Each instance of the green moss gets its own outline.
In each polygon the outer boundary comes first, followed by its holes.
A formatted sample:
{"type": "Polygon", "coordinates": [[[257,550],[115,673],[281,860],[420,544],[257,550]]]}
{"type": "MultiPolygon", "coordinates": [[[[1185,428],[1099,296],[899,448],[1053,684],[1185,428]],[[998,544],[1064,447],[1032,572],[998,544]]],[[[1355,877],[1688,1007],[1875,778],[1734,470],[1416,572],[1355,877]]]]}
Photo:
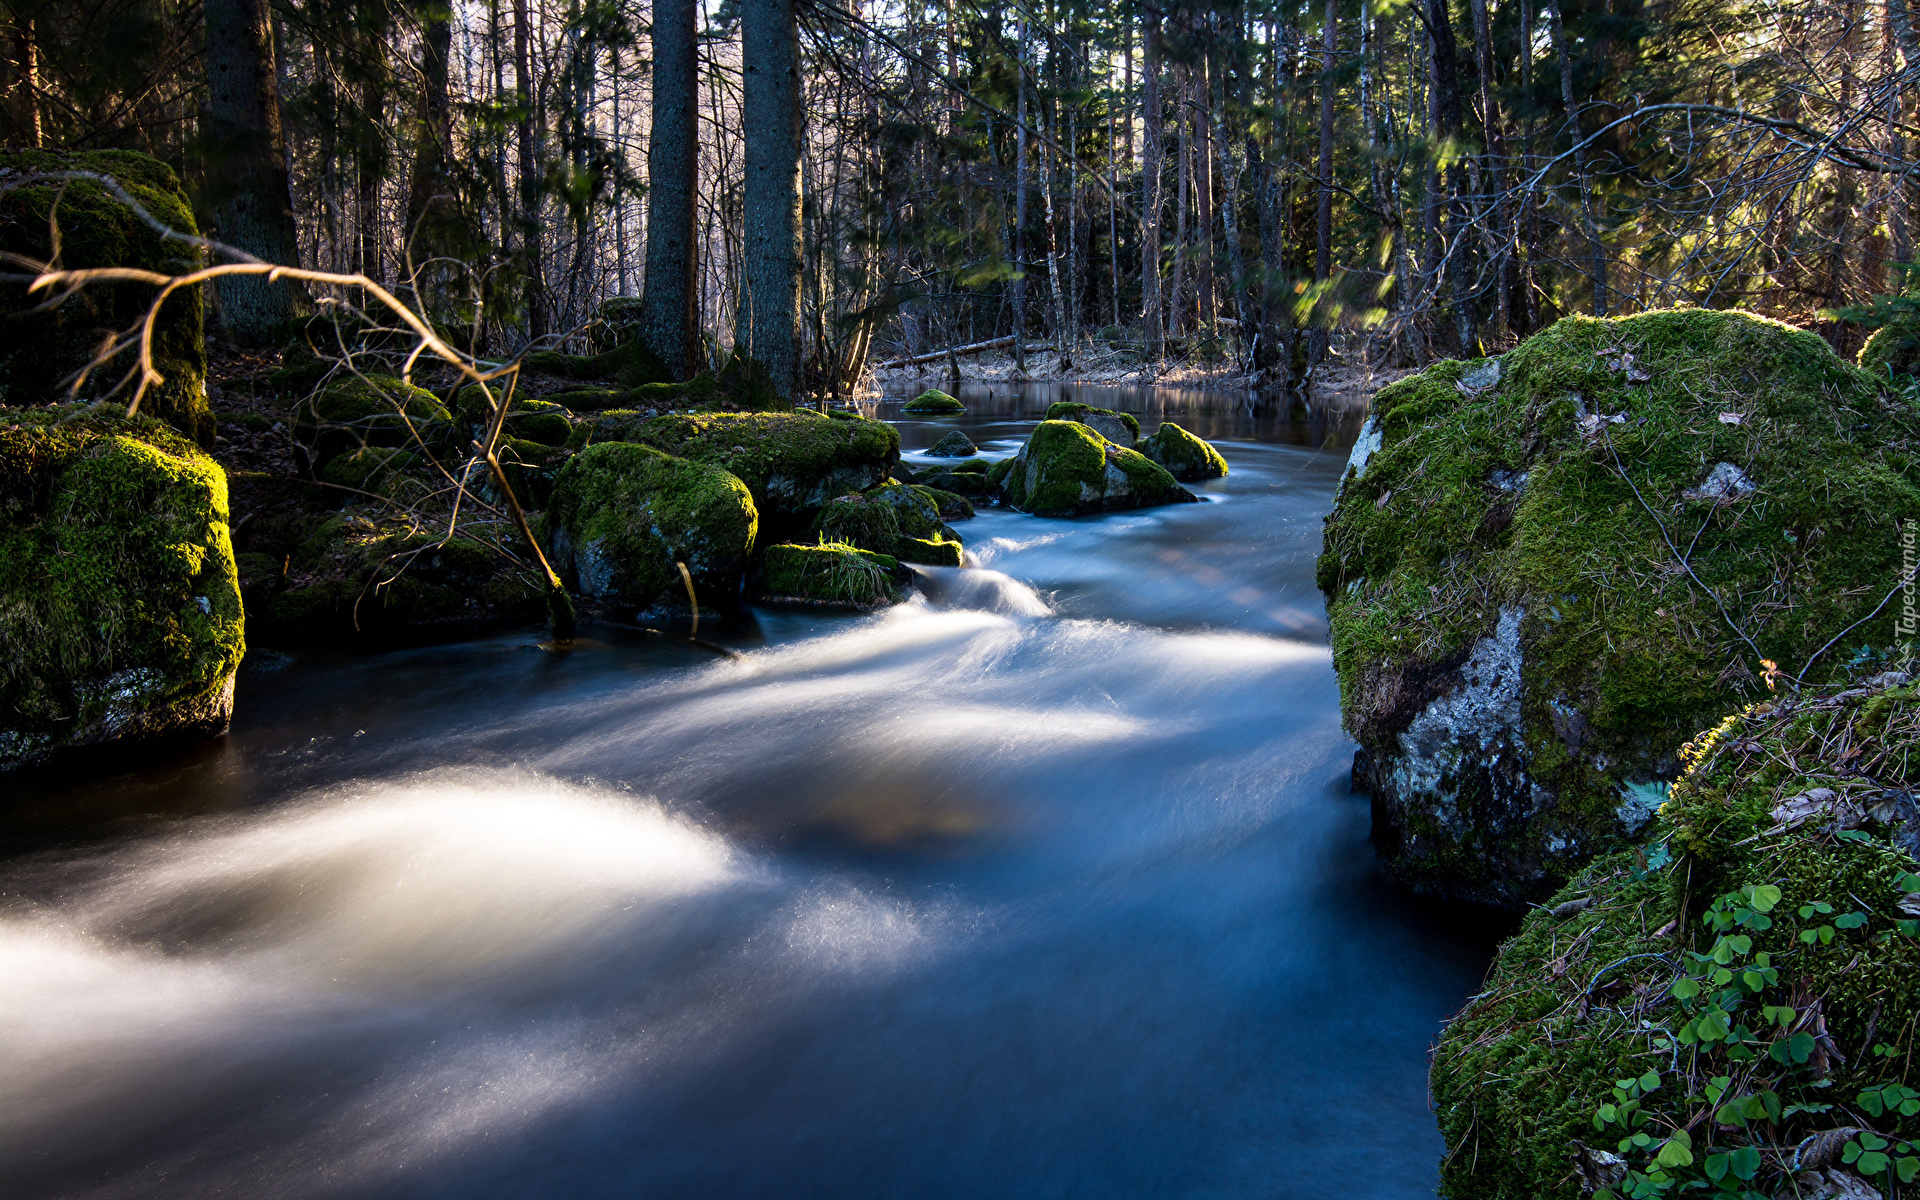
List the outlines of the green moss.
{"type": "Polygon", "coordinates": [[[964,553],[959,538],[943,522],[939,503],[932,489],[888,483],[860,492],[837,497],[823,507],[810,532],[814,540],[847,544],[905,561],[927,565],[960,566],[964,553]]]}
{"type": "Polygon", "coordinates": [[[930,413],[956,413],[965,411],[965,405],[955,397],[937,389],[929,389],[904,405],[903,412],[922,414],[930,413]]]}
{"type": "MultiPolygon", "coordinates": [[[[0,190],[0,250],[40,261],[52,259],[51,223],[56,217],[60,233],[60,265],[66,268],[134,267],[172,275],[194,270],[200,265],[198,252],[180,243],[163,240],[96,182],[55,181],[0,190]]],[[[45,297],[28,297],[23,283],[0,284],[0,405],[32,406],[67,396],[66,378],[88,364],[107,335],[121,332],[143,317],[155,293],[151,286],[131,283],[89,287],[50,312],[33,312],[45,297]]],[[[164,381],[149,388],[140,409],[207,446],[216,431],[207,397],[202,291],[197,287],[177,290],[162,308],[154,331],[153,365],[164,381]]],[[[0,185],[8,185],[31,172],[80,171],[111,176],[157,220],[185,234],[198,233],[189,201],[170,167],[134,151],[0,151],[0,185]]],[[[104,395],[134,367],[133,354],[125,351],[81,386],[80,399],[104,395]]]]}
{"type": "Polygon", "coordinates": [[[892,426],[875,420],[832,420],[810,411],[787,413],[752,413],[670,414],[650,420],[633,433],[633,439],[674,455],[726,470],[748,484],[762,518],[791,528],[835,496],[868,488],[881,481],[899,455],[899,434],[892,426]]]}
{"type": "Polygon", "coordinates": [[[1130,435],[1129,446],[1138,441],[1141,429],[1138,419],[1131,414],[1114,410],[1104,409],[1073,402],[1057,402],[1049,405],[1045,420],[1074,421],[1089,425],[1111,440],[1119,441],[1109,433],[1115,423],[1124,427],[1130,435]]]}
{"type": "MultiPolygon", "coordinates": [[[[965,495],[927,484],[910,485],[934,506],[941,519],[948,521],[970,519],[976,515],[975,509],[965,495]]],[[[976,495],[984,492],[984,482],[976,475],[951,475],[936,478],[973,486],[976,495]]]]}
{"type": "Polygon", "coordinates": [[[362,446],[419,448],[422,441],[431,448],[443,444],[451,431],[452,416],[432,393],[384,375],[340,377],[319,393],[300,401],[295,408],[294,437],[307,448],[314,463],[321,466],[337,455],[362,446]]]}
{"type": "Polygon", "coordinates": [[[825,542],[815,545],[780,544],[768,547],[756,573],[753,589],[759,598],[780,601],[797,601],[865,609],[897,603],[904,598],[899,563],[891,557],[841,543],[825,542]]]}
{"type": "Polygon", "coordinates": [[[1015,458],[1009,458],[1000,460],[989,467],[986,474],[987,487],[990,491],[1003,486],[1015,463],[1015,458]]]}
{"type": "MultiPolygon", "coordinates": [[[[1867,804],[1920,782],[1920,703],[1910,686],[1867,698],[1826,696],[1752,708],[1695,741],[1690,768],[1663,809],[1658,839],[1677,855],[1669,867],[1653,870],[1642,853],[1618,851],[1589,865],[1503,945],[1485,986],[1448,1025],[1433,1056],[1432,1095],[1448,1151],[1442,1163],[1442,1195],[1475,1200],[1573,1200],[1584,1193],[1572,1169],[1576,1143],[1615,1154],[1622,1129],[1598,1130],[1594,1115],[1614,1098],[1615,1081],[1656,1071],[1661,1086],[1644,1100],[1655,1145],[1675,1127],[1692,1124],[1695,1177],[1710,1155],[1752,1145],[1762,1150],[1754,1189],[1764,1195],[1794,1195],[1784,1170],[1791,1148],[1813,1134],[1844,1125],[1871,1125],[1893,1139],[1920,1137],[1920,1118],[1890,1112],[1875,1120],[1855,1100],[1861,1089],[1907,1075],[1920,1017],[1920,943],[1904,925],[1897,880],[1918,865],[1888,835],[1920,843],[1920,818],[1836,836],[1822,819],[1784,830],[1770,812],[1782,799],[1820,786],[1867,804]],[[1725,1052],[1676,1040],[1689,1012],[1669,994],[1690,953],[1710,951],[1717,936],[1700,918],[1713,899],[1751,884],[1777,886],[1783,894],[1764,927],[1735,930],[1771,958],[1779,982],[1742,1003],[1735,1016],[1758,1040],[1750,1068],[1731,1061],[1725,1052]],[[1779,1034],[1760,1009],[1788,1003],[1803,1017],[1815,998],[1836,1055],[1827,1085],[1769,1053],[1779,1034]],[[1783,1107],[1813,1104],[1770,1125],[1700,1120],[1715,1108],[1705,1084],[1726,1073],[1742,1092],[1776,1090],[1783,1107]],[[1831,912],[1800,915],[1802,905],[1831,904],[1831,912]],[[1857,929],[1834,919],[1851,911],[1862,915],[1857,929]]],[[[1628,1154],[1630,1165],[1645,1170],[1649,1153],[1628,1154]]]]}
{"type": "Polygon", "coordinates": [[[1180,482],[1191,482],[1224,477],[1229,473],[1227,462],[1209,443],[1171,422],[1163,422],[1154,435],[1140,444],[1140,450],[1146,457],[1162,466],[1180,482]]]}
{"type": "Polygon", "coordinates": [[[613,380],[621,390],[630,390],[648,384],[672,383],[671,375],[654,353],[637,340],[630,340],[601,353],[589,356],[568,354],[552,351],[536,351],[525,355],[521,361],[523,370],[530,373],[580,380],[613,380]]]}
{"type": "Polygon", "coordinates": [[[1862,370],[1880,380],[1891,380],[1903,376],[1920,376],[1920,314],[1909,313],[1894,318],[1871,335],[1861,350],[1857,361],[1862,370]]]}
{"type": "Polygon", "coordinates": [[[321,481],[343,488],[397,496],[405,490],[406,481],[424,469],[424,460],[413,452],[398,448],[366,447],[333,457],[318,473],[321,481]]]}
{"type": "MultiPolygon", "coordinates": [[[[999,478],[1009,505],[1042,516],[1067,516],[1098,511],[1141,507],[1193,499],[1164,469],[1138,452],[1115,446],[1090,427],[1075,421],[1049,420],[1041,423],[999,478]]],[[[990,486],[996,479],[995,471],[988,475],[990,486]]]]}
{"type": "Polygon", "coordinates": [[[670,456],[648,446],[611,442],[591,446],[574,456],[561,471],[543,522],[543,534],[564,577],[586,595],[636,610],[679,603],[685,588],[675,562],[686,564],[703,605],[731,605],[757,532],[757,511],[746,485],[722,469],[670,456]]]}
{"type": "Polygon", "coordinates": [[[985,476],[990,470],[992,466],[985,460],[974,458],[956,464],[950,468],[951,472],[960,474],[975,473],[985,476]]]}
{"type": "MultiPolygon", "coordinates": [[[[1381,442],[1362,475],[1349,474],[1327,528],[1317,576],[1327,598],[1347,726],[1377,765],[1376,828],[1397,877],[1421,890],[1514,905],[1540,897],[1622,836],[1622,785],[1672,775],[1679,743],[1714,713],[1763,693],[1760,658],[1797,672],[1818,647],[1869,612],[1899,576],[1898,521],[1920,517],[1914,450],[1920,421],[1812,334],[1739,313],[1676,309],[1617,320],[1566,318],[1471,377],[1489,388],[1463,383],[1469,364],[1445,362],[1379,391],[1370,421],[1381,442]],[[1468,653],[1494,630],[1503,609],[1519,610],[1523,666],[1515,753],[1492,765],[1467,754],[1435,790],[1393,780],[1402,732],[1431,701],[1455,688],[1468,653]],[[1723,501],[1690,498],[1721,462],[1740,468],[1758,489],[1723,501]],[[1757,649],[1730,628],[1722,604],[1757,649]]],[[[1818,679],[1886,628],[1857,627],[1813,666],[1818,679]]]]}
{"type": "Polygon", "coordinates": [[[229,535],[227,477],[213,460],[155,419],[128,420],[76,406],[0,411],[0,643],[8,648],[0,663],[0,771],[27,764],[63,749],[126,738],[215,733],[224,728],[231,708],[231,682],[244,650],[241,601],[229,535]]]}

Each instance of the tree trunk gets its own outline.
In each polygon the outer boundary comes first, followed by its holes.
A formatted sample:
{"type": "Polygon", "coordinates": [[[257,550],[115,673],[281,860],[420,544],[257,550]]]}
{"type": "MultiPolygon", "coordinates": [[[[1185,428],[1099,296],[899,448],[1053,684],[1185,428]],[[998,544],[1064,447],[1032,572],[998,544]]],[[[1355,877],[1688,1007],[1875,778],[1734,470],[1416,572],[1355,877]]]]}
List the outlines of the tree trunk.
{"type": "MultiPolygon", "coordinates": [[[[300,265],[273,49],[270,8],[266,0],[206,0],[204,11],[207,53],[208,129],[216,146],[210,172],[219,239],[257,258],[280,265],[300,265]]],[[[221,311],[229,336],[245,344],[265,344],[284,338],[289,321],[311,309],[304,291],[288,281],[270,283],[262,276],[228,276],[218,282],[221,311]]]]}
{"type": "MultiPolygon", "coordinates": [[[[1583,226],[1589,249],[1590,273],[1593,289],[1593,310],[1596,317],[1606,317],[1609,307],[1608,267],[1594,212],[1586,169],[1586,152],[1577,148],[1571,156],[1579,193],[1583,226]]],[[[1572,65],[1563,24],[1562,0],[1553,0],[1550,9],[1550,35],[1558,62],[1562,96],[1573,144],[1577,147],[1584,136],[1579,120],[1573,81],[1572,65]]]]}
{"type": "Polygon", "coordinates": [[[1160,269],[1163,156],[1163,130],[1160,97],[1161,57],[1159,12],[1148,4],[1144,20],[1143,43],[1142,112],[1142,199],[1140,220],[1143,335],[1149,358],[1158,358],[1164,353],[1165,339],[1160,269]]]}
{"type": "Polygon", "coordinates": [[[514,0],[514,55],[516,99],[521,111],[518,129],[519,222],[522,233],[526,266],[527,328],[529,338],[542,338],[548,331],[548,307],[544,274],[542,229],[540,222],[544,173],[535,132],[535,114],[538,103],[533,84],[531,60],[531,17],[529,0],[514,0]]]}
{"type": "Polygon", "coordinates": [[[800,192],[799,187],[802,117],[798,34],[794,0],[744,0],[741,7],[744,84],[741,116],[745,134],[743,296],[736,320],[736,348],[763,366],[777,395],[790,400],[799,389],[800,192]]]}
{"type": "MultiPolygon", "coordinates": [[[[1316,238],[1314,268],[1315,282],[1324,285],[1330,280],[1332,271],[1334,104],[1333,74],[1337,52],[1337,0],[1326,0],[1323,33],[1318,157],[1316,179],[1316,238]]],[[[1312,360],[1316,363],[1327,353],[1328,331],[1316,320],[1310,340],[1312,360]]]]}
{"type": "Polygon", "coordinates": [[[643,338],[677,379],[690,378],[701,366],[698,289],[696,190],[699,175],[697,0],[655,0],[652,31],[652,120],[649,137],[648,217],[642,316],[643,338]]]}
{"type": "Polygon", "coordinates": [[[1027,23],[1023,17],[1018,23],[1018,40],[1015,184],[1015,210],[1012,243],[1012,276],[1011,291],[1015,370],[1025,373],[1026,273],[1024,239],[1027,215],[1028,133],[1027,60],[1028,56],[1027,23]]]}
{"type": "Polygon", "coordinates": [[[452,33],[449,10],[429,8],[422,11],[421,83],[414,136],[414,158],[408,193],[406,262],[419,304],[428,304],[428,292],[437,296],[441,289],[434,284],[443,274],[439,268],[422,271],[419,266],[435,256],[456,252],[449,235],[455,224],[453,209],[455,201],[447,169],[451,148],[451,101],[449,67],[452,33]]]}
{"type": "Polygon", "coordinates": [[[363,77],[361,98],[363,137],[357,151],[356,223],[358,239],[358,271],[370,279],[384,284],[382,246],[380,231],[380,188],[387,163],[383,134],[384,102],[386,88],[384,39],[377,35],[365,40],[361,47],[363,77]]]}

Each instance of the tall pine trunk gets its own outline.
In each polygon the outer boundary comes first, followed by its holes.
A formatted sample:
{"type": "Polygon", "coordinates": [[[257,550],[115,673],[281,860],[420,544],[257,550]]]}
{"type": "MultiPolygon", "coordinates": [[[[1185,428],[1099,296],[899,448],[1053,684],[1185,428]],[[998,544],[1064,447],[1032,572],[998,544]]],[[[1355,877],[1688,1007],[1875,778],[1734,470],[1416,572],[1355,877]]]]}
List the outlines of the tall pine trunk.
{"type": "Polygon", "coordinates": [[[644,339],[678,380],[691,377],[701,366],[698,290],[696,187],[698,178],[698,91],[697,0],[656,0],[652,30],[653,68],[652,121],[649,138],[648,218],[642,317],[644,339]]]}
{"type": "MultiPolygon", "coordinates": [[[[274,56],[270,9],[267,0],[206,0],[204,9],[207,57],[209,131],[215,144],[211,174],[219,239],[254,257],[281,265],[300,265],[274,56]]],[[[288,281],[270,283],[262,276],[225,276],[218,283],[221,314],[230,337],[245,344],[263,344],[284,337],[288,322],[311,308],[303,289],[288,281]]]]}
{"type": "Polygon", "coordinates": [[[541,225],[544,173],[534,126],[538,101],[534,91],[531,60],[531,16],[529,0],[514,0],[514,56],[516,99],[521,111],[518,126],[519,224],[521,228],[527,276],[527,326],[529,338],[545,337],[549,325],[541,225]]]}
{"type": "Polygon", "coordinates": [[[1149,357],[1157,359],[1165,352],[1164,311],[1160,275],[1163,154],[1163,132],[1160,85],[1162,71],[1160,38],[1161,20],[1158,11],[1149,5],[1145,11],[1143,35],[1142,123],[1142,199],[1140,221],[1143,335],[1149,357]]]}
{"type": "Polygon", "coordinates": [[[758,360],[779,397],[791,399],[799,389],[800,192],[801,106],[798,35],[794,0],[744,0],[741,7],[744,82],[742,112],[745,133],[743,295],[736,318],[736,350],[758,360]]]}

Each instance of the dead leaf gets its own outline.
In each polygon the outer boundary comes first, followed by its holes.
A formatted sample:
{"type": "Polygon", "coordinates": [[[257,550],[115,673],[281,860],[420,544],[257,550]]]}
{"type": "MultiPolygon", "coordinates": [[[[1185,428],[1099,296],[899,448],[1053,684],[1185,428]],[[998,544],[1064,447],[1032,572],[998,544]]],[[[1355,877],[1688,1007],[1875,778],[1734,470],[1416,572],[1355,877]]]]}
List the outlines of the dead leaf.
{"type": "Polygon", "coordinates": [[[1744,422],[1744,418],[1741,414],[1734,412],[1721,412],[1718,417],[1719,422],[1725,425],[1734,426],[1741,426],[1744,422]]]}

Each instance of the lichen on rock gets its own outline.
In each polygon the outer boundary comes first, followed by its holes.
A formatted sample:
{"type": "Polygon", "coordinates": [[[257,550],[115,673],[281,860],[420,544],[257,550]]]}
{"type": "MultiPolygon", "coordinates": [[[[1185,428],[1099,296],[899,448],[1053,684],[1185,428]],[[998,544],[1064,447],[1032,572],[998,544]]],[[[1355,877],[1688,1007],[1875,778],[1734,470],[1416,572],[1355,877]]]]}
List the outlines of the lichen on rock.
{"type": "MultiPolygon", "coordinates": [[[[1450,361],[1381,389],[1329,520],[1317,576],[1328,602],[1346,726],[1364,748],[1374,792],[1375,837],[1395,876],[1423,893],[1513,907],[1537,900],[1629,832],[1622,789],[1672,779],[1678,745],[1712,714],[1765,693],[1763,658],[1797,673],[1821,647],[1871,610],[1899,577],[1898,521],[1920,517],[1915,458],[1920,417],[1809,333],[1740,313],[1677,309],[1616,320],[1567,318],[1503,356],[1499,370],[1450,361]],[[1439,721],[1488,643],[1516,622],[1520,683],[1512,735],[1489,744],[1472,729],[1449,741],[1439,721]]],[[[1875,634],[1862,625],[1812,663],[1819,678],[1875,634]]]]}
{"type": "Polygon", "coordinates": [[[73,405],[0,412],[0,645],[0,771],[35,765],[77,748],[215,736],[231,717],[234,675],[245,649],[241,600],[229,534],[227,476],[209,456],[157,420],[123,418],[73,405]]]}
{"type": "Polygon", "coordinates": [[[684,599],[684,584],[676,563],[686,564],[702,606],[732,606],[757,532],[757,511],[746,484],[722,469],[668,455],[647,445],[604,442],[581,451],[561,469],[540,529],[556,568],[571,587],[601,602],[628,610],[678,606],[684,599]]]}
{"type": "Polygon", "coordinates": [[[1177,480],[1184,483],[1225,477],[1229,472],[1228,463],[1211,444],[1172,422],[1162,422],[1155,434],[1139,443],[1138,448],[1143,455],[1162,466],[1177,480]]]}
{"type": "MultiPolygon", "coordinates": [[[[133,267],[174,276],[200,267],[200,252],[187,244],[163,239],[101,185],[90,180],[57,180],[14,186],[34,173],[78,171],[111,177],[158,221],[184,234],[198,234],[190,202],[172,168],[143,154],[124,150],[85,151],[0,150],[0,250],[44,262],[53,258],[52,219],[58,216],[60,266],[66,269],[133,267]]],[[[0,283],[0,404],[25,407],[65,398],[65,379],[91,361],[107,335],[120,333],[145,315],[156,292],[151,284],[125,283],[89,286],[49,311],[35,311],[46,297],[27,297],[24,283],[0,283]]],[[[160,309],[153,336],[153,365],[163,379],[149,388],[139,408],[204,446],[211,445],[216,428],[207,396],[202,288],[177,289],[160,309]]],[[[135,364],[131,351],[125,351],[91,374],[78,397],[93,398],[118,385],[135,364]]]]}
{"type": "Polygon", "coordinates": [[[999,484],[1009,505],[1040,516],[1068,516],[1189,501],[1196,499],[1163,468],[1136,451],[1114,445],[1089,426],[1078,421],[1050,420],[1041,423],[1014,457],[988,473],[989,485],[999,484]]]}
{"type": "Polygon", "coordinates": [[[1687,746],[1688,769],[1664,803],[1644,848],[1614,851],[1581,870],[1502,946],[1485,986],[1446,1027],[1432,1058],[1431,1091],[1447,1150],[1441,1165],[1441,1194],[1466,1200],[1573,1200],[1584,1195],[1714,1194],[1713,1179],[1730,1177],[1760,1196],[1868,1195],[1920,1136],[1920,1104],[1883,1103],[1916,1048],[1920,966],[1920,803],[1920,697],[1905,674],[1893,673],[1755,705],[1721,722],[1687,746]],[[1888,1142],[1885,1166],[1867,1170],[1861,1159],[1863,1129],[1888,1142]],[[1663,1153],[1676,1129],[1688,1154],[1663,1153]]]}

